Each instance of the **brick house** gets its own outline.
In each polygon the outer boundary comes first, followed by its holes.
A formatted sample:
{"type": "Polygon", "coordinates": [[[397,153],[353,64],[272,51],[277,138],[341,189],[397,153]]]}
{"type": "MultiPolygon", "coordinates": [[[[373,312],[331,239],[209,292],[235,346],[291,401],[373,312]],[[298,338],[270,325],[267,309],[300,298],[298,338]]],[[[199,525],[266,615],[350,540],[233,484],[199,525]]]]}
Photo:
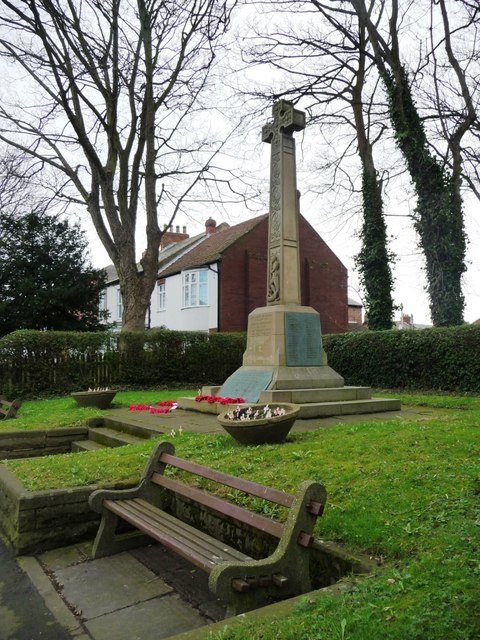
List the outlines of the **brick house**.
{"type": "Polygon", "coordinates": [[[356,331],[361,330],[365,328],[363,324],[363,305],[352,298],[348,297],[348,331],[356,331]]]}
{"type": "MultiPolygon", "coordinates": [[[[246,331],[249,312],[266,305],[268,215],[262,215],[231,227],[225,224],[217,226],[213,219],[206,220],[204,233],[192,238],[185,233],[164,232],[156,291],[153,295],[147,326],[181,330],[228,331],[246,331]]],[[[299,215],[300,270],[301,276],[301,302],[316,309],[320,313],[323,333],[340,333],[348,330],[347,270],[305,218],[299,215]]],[[[118,282],[112,272],[106,291],[105,304],[111,314],[110,320],[118,321],[121,317],[118,282]],[[113,291],[116,286],[117,298],[113,291]]]]}

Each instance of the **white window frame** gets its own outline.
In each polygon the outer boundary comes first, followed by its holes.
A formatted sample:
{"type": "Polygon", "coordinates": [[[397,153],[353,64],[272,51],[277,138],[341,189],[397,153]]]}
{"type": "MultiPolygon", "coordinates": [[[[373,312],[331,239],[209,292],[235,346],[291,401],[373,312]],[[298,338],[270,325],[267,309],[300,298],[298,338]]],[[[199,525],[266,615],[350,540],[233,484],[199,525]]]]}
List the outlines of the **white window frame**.
{"type": "Polygon", "coordinates": [[[182,277],[182,292],[183,308],[189,308],[203,306],[208,306],[208,269],[199,269],[197,270],[191,270],[183,272],[182,277]]]}
{"type": "Polygon", "coordinates": [[[166,308],[166,284],[165,280],[157,283],[157,305],[158,311],[164,311],[166,308]]]}
{"type": "Polygon", "coordinates": [[[120,287],[117,287],[117,298],[116,302],[117,318],[119,320],[121,320],[123,315],[123,300],[122,295],[120,289],[120,287]]]}

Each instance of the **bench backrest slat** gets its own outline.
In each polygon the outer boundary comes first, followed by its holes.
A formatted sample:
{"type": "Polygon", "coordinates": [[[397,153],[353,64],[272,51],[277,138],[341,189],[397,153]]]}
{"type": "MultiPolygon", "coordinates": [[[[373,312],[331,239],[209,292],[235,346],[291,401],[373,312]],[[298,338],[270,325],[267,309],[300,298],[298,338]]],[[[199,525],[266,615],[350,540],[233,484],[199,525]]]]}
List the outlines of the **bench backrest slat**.
{"type": "Polygon", "coordinates": [[[189,498],[202,505],[217,512],[217,513],[228,516],[246,524],[253,526],[256,529],[268,533],[277,538],[281,538],[284,528],[283,524],[277,521],[265,517],[224,500],[220,497],[209,494],[201,490],[178,481],[172,478],[155,472],[152,474],[151,481],[180,495],[189,498]]]}
{"type": "Polygon", "coordinates": [[[235,477],[228,474],[211,469],[190,461],[182,459],[170,454],[162,452],[160,460],[175,467],[216,482],[251,495],[285,507],[290,508],[294,500],[294,496],[285,492],[258,484],[251,481],[235,477]]]}

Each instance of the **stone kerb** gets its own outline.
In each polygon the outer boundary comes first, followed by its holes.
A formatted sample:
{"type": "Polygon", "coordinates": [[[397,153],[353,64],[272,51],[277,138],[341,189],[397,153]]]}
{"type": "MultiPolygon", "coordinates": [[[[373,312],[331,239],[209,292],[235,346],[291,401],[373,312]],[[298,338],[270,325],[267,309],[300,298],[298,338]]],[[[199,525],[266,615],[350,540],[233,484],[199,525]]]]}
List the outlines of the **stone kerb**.
{"type": "Polygon", "coordinates": [[[178,408],[180,409],[199,412],[202,413],[218,415],[224,410],[224,405],[216,402],[210,403],[206,401],[198,402],[193,398],[187,397],[183,397],[181,398],[177,398],[178,408]]]}
{"type": "Polygon", "coordinates": [[[49,455],[61,453],[67,453],[71,451],[72,442],[88,438],[88,427],[66,427],[46,430],[24,431],[12,431],[0,433],[0,460],[4,459],[8,459],[49,455]]]}

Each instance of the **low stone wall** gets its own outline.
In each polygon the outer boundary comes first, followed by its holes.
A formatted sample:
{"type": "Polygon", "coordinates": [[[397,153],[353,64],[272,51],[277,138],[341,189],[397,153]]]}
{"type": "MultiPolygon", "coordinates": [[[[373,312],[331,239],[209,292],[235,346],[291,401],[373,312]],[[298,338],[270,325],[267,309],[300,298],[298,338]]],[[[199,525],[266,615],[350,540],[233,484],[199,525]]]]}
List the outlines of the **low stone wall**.
{"type": "MultiPolygon", "coordinates": [[[[34,492],[27,491],[10,470],[0,464],[0,537],[19,554],[31,553],[72,544],[95,536],[99,523],[99,515],[90,510],[88,503],[89,496],[98,486],[92,486],[69,489],[34,492]]],[[[243,547],[244,552],[257,556],[269,552],[272,541],[268,536],[261,540],[256,539],[243,527],[202,510],[201,514],[181,499],[169,501],[172,511],[179,517],[195,526],[201,523],[203,528],[224,540],[243,547]]],[[[337,545],[316,539],[313,546],[311,572],[315,589],[332,584],[347,573],[371,573],[376,565],[367,558],[354,557],[337,545]]],[[[126,488],[131,485],[119,485],[108,488],[126,488]]]]}
{"type": "Polygon", "coordinates": [[[62,453],[66,453],[71,452],[72,442],[79,440],[83,440],[88,438],[88,427],[85,426],[81,427],[69,427],[46,430],[0,432],[0,460],[9,459],[50,455],[62,453]]]}
{"type": "MultiPolygon", "coordinates": [[[[27,491],[10,470],[0,464],[0,536],[6,544],[13,548],[18,553],[29,553],[67,545],[95,536],[99,522],[99,516],[89,509],[88,497],[98,486],[91,486],[68,489],[33,492],[27,491]]],[[[119,485],[111,488],[125,488],[125,485],[119,485]]]]}

